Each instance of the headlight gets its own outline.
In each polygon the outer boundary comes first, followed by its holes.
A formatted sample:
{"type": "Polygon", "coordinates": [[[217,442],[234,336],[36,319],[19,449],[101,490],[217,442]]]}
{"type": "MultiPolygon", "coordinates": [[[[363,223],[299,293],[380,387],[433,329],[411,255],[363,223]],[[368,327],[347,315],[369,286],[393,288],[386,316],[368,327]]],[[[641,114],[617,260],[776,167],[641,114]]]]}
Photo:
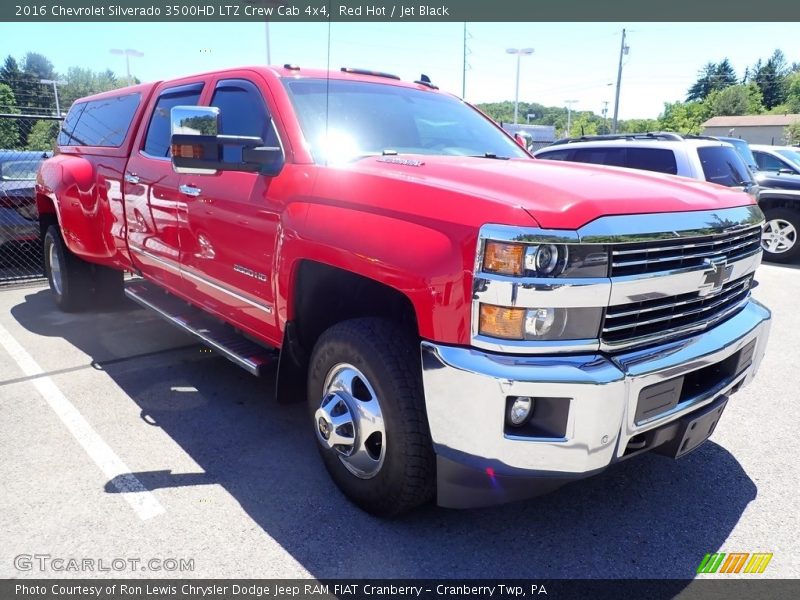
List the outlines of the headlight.
{"type": "Polygon", "coordinates": [[[608,247],[600,245],[528,244],[503,242],[487,240],[484,246],[482,268],[484,272],[510,276],[540,277],[544,278],[559,277],[576,277],[580,278],[597,277],[606,277],[608,273],[608,247]]]}
{"type": "Polygon", "coordinates": [[[525,253],[525,267],[527,271],[533,272],[538,276],[555,276],[562,272],[567,261],[567,246],[559,246],[551,244],[541,244],[543,245],[528,246],[525,253]]]}
{"type": "Polygon", "coordinates": [[[512,340],[520,340],[543,341],[593,339],[598,336],[603,308],[527,308],[505,307],[481,303],[479,315],[479,333],[484,336],[512,340]]]}

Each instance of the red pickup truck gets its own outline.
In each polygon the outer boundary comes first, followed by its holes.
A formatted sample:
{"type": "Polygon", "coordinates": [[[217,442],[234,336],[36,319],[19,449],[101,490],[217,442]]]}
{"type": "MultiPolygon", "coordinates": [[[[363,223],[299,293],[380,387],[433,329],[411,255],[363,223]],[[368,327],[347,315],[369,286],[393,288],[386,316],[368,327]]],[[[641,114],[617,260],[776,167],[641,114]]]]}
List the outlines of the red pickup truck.
{"type": "Polygon", "coordinates": [[[614,168],[535,161],[489,118],[458,98],[438,90],[426,77],[410,84],[388,74],[346,69],[330,73],[288,66],[227,70],[121,89],[78,100],[70,110],[58,139],[58,153],[41,167],[36,190],[48,277],[57,305],[76,311],[126,296],[156,311],[255,375],[277,360],[277,398],[308,401],[308,423],[329,473],[347,497],[373,514],[397,515],[434,498],[448,508],[487,505],[536,495],[651,449],[676,458],[694,449],[711,434],[731,394],[754,378],[767,341],[771,313],[749,295],[761,256],[762,213],[747,194],[709,184],[614,168]],[[139,276],[123,283],[123,270],[139,276]]]}

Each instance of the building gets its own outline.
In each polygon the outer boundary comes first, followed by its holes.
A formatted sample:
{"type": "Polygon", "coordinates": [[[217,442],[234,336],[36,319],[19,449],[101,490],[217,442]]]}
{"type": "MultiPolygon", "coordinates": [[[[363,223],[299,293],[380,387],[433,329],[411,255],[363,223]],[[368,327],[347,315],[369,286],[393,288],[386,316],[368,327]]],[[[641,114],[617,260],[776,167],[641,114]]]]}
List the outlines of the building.
{"type": "Polygon", "coordinates": [[[754,144],[782,145],[786,143],[785,136],[787,127],[791,124],[800,120],[800,114],[790,114],[786,115],[758,115],[736,116],[720,116],[714,117],[703,123],[703,135],[736,137],[743,139],[749,143],[754,144]]]}
{"type": "Polygon", "coordinates": [[[532,151],[547,146],[556,140],[555,130],[555,126],[534,125],[526,124],[514,124],[501,122],[500,124],[503,129],[513,135],[519,132],[527,135],[529,140],[528,149],[532,151]]]}

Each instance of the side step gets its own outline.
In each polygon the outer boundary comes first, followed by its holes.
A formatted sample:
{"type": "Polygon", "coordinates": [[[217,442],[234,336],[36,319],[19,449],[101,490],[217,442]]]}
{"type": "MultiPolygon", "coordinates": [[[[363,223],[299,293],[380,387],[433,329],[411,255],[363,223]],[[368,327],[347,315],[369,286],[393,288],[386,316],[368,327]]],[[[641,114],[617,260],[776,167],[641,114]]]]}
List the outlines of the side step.
{"type": "Polygon", "coordinates": [[[171,323],[196,337],[204,344],[212,348],[253,375],[261,375],[264,369],[276,361],[278,356],[278,351],[265,348],[246,338],[227,325],[180,299],[147,282],[137,281],[126,284],[125,295],[132,300],[145,307],[154,311],[171,323]]]}

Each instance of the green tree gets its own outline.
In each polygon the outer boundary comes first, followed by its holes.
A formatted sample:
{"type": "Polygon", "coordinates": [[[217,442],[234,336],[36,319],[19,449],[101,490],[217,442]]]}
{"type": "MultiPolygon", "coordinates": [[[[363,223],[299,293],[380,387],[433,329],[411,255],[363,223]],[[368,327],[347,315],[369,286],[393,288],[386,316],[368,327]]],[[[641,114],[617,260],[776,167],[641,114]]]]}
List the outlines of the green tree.
{"type": "Polygon", "coordinates": [[[764,109],[760,90],[754,83],[730,86],[722,90],[716,90],[711,93],[706,100],[711,116],[732,116],[761,113],[764,109]]]}
{"type": "Polygon", "coordinates": [[[669,131],[686,134],[699,134],[702,130],[702,123],[706,121],[711,115],[708,105],[704,102],[695,101],[693,102],[685,102],[665,103],[665,107],[664,112],[658,118],[659,128],[665,131],[669,131]]]}
{"type": "Polygon", "coordinates": [[[60,122],[53,120],[37,120],[34,124],[28,136],[26,147],[29,150],[33,150],[50,151],[54,150],[56,140],[60,127],[60,122]]]}
{"type": "Polygon", "coordinates": [[[786,128],[784,141],[788,144],[800,144],[800,120],[797,120],[786,128]]]}
{"type": "Polygon", "coordinates": [[[61,104],[65,111],[76,99],[89,95],[118,88],[122,85],[111,71],[95,72],[89,69],[77,67],[69,68],[65,77],[66,84],[60,87],[59,91],[61,104]]]}
{"type": "MultiPolygon", "coordinates": [[[[5,149],[9,149],[16,148],[19,141],[19,131],[18,124],[15,119],[0,119],[0,148],[5,149]]],[[[0,112],[15,114],[19,113],[12,88],[4,83],[0,83],[0,112]]]]}
{"type": "Polygon", "coordinates": [[[758,85],[763,97],[763,104],[767,109],[771,109],[783,103],[786,97],[786,77],[789,73],[789,69],[784,55],[781,50],[776,49],[771,57],[763,64],[760,59],[751,70],[752,80],[758,85]]]}
{"type": "Polygon", "coordinates": [[[706,99],[713,91],[724,89],[737,83],[737,78],[734,70],[728,59],[726,58],[719,63],[708,62],[698,73],[698,80],[692,85],[687,93],[686,101],[698,101],[706,99]]]}

